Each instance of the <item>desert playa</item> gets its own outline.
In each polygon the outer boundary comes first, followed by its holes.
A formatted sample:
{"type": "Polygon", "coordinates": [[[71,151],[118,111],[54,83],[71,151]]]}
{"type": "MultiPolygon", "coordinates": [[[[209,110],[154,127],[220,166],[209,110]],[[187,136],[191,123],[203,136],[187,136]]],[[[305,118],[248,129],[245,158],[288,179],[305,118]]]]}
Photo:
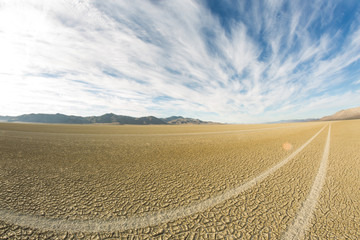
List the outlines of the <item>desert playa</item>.
{"type": "Polygon", "coordinates": [[[360,196],[359,185],[360,159],[359,120],[348,121],[250,125],[205,125],[149,126],[67,125],[0,123],[0,238],[7,239],[195,239],[305,239],[311,238],[328,239],[356,239],[360,226],[360,196]]]}
{"type": "Polygon", "coordinates": [[[360,0],[337,1],[317,0],[262,0],[258,1],[214,0],[119,0],[0,0],[0,240],[45,239],[55,240],[100,239],[152,240],[179,239],[320,240],[360,239],[360,94],[360,0]]]}

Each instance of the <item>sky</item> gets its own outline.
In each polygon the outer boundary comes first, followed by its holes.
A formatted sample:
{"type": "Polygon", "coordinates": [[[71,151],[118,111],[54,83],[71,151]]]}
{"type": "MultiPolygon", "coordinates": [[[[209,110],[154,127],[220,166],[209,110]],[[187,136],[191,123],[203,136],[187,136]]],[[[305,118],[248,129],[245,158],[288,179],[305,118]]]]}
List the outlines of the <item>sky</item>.
{"type": "Polygon", "coordinates": [[[102,0],[88,1],[66,0],[0,0],[0,115],[12,116],[29,113],[59,113],[85,116],[100,115],[111,112],[121,115],[166,117],[176,115],[230,123],[258,123],[289,119],[318,118],[347,108],[360,106],[360,0],[292,0],[287,1],[275,0],[254,1],[208,0],[151,0],[102,0]]]}

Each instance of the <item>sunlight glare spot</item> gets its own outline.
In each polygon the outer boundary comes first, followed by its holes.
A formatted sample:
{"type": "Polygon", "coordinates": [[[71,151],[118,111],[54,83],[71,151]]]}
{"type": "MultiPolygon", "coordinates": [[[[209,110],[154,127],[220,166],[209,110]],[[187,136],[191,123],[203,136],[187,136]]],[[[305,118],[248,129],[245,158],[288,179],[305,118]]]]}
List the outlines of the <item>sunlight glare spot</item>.
{"type": "Polygon", "coordinates": [[[282,148],[287,151],[290,151],[292,148],[293,147],[291,143],[287,142],[285,142],[284,144],[283,142],[282,148]]]}

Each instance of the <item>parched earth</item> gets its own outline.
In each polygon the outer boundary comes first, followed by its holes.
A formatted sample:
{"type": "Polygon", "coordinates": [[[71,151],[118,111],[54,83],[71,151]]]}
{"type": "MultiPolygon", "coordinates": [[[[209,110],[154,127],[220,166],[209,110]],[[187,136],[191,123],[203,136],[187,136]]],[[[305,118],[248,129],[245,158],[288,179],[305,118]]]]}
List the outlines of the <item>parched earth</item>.
{"type": "Polygon", "coordinates": [[[360,137],[360,121],[350,121],[263,125],[159,126],[91,126],[23,124],[0,124],[0,239],[310,239],[360,239],[360,137]]]}

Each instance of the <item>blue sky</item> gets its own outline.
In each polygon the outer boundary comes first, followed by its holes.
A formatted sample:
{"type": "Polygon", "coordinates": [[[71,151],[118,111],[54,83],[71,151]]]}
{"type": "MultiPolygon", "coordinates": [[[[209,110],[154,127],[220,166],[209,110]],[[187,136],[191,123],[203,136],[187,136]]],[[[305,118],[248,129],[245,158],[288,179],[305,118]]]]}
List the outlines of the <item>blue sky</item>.
{"type": "Polygon", "coordinates": [[[177,115],[231,123],[257,123],[287,119],[314,118],[330,114],[342,109],[360,106],[360,1],[354,0],[340,1],[234,1],[191,1],[185,0],[163,1],[106,1],[42,0],[36,1],[0,0],[0,115],[17,115],[25,113],[60,113],[86,116],[103,114],[109,112],[134,116],[152,115],[162,117],[177,115]]]}

